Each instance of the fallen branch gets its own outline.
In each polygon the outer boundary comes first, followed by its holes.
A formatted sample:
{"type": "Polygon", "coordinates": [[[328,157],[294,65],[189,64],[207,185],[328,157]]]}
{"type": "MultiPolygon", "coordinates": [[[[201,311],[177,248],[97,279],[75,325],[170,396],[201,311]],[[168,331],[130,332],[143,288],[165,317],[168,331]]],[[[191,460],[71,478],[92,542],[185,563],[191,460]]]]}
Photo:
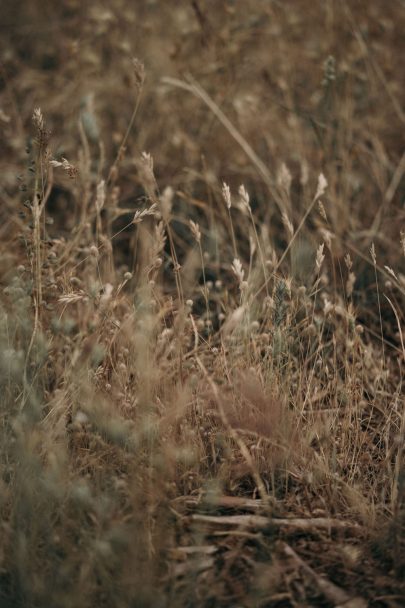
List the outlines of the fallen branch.
{"type": "Polygon", "coordinates": [[[199,497],[193,497],[190,496],[186,497],[185,504],[189,507],[196,507],[205,504],[210,507],[222,508],[237,509],[254,512],[266,510],[266,506],[261,499],[252,499],[233,496],[222,496],[206,502],[199,497]]]}
{"type": "Polygon", "coordinates": [[[196,514],[191,516],[191,520],[196,523],[206,525],[213,528],[230,527],[240,527],[258,530],[270,528],[272,520],[266,517],[257,515],[243,515],[221,516],[213,516],[196,514]]]}
{"type": "Polygon", "coordinates": [[[198,559],[194,559],[175,564],[171,566],[170,571],[170,576],[178,578],[183,577],[189,575],[195,575],[205,570],[208,570],[214,567],[215,562],[214,558],[210,556],[203,556],[198,559]]]}
{"type": "Polygon", "coordinates": [[[309,576],[327,600],[335,605],[335,608],[367,608],[367,603],[363,598],[357,597],[350,597],[347,592],[334,584],[323,576],[318,574],[286,543],[282,543],[282,551],[295,565],[303,570],[307,576],[309,576]]]}
{"type": "Polygon", "coordinates": [[[187,556],[202,555],[211,555],[217,552],[219,548],[214,545],[203,545],[199,546],[195,545],[196,546],[179,546],[172,549],[169,554],[171,558],[184,560],[187,556]]]}
{"type": "Polygon", "coordinates": [[[259,530],[287,528],[293,531],[303,532],[325,531],[329,532],[336,531],[343,531],[352,534],[361,534],[363,531],[362,527],[357,524],[352,523],[330,518],[280,518],[274,517],[270,518],[258,515],[245,515],[215,516],[195,514],[190,517],[194,523],[205,525],[212,528],[231,527],[241,527],[255,530],[259,530]]]}

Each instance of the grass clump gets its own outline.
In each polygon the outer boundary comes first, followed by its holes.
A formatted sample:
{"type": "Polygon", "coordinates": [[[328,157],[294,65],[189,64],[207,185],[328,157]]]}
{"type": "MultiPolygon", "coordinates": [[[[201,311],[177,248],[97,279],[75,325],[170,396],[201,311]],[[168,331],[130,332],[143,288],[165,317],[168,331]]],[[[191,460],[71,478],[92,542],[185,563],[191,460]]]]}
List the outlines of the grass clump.
{"type": "Polygon", "coordinates": [[[299,3],[290,8],[279,3],[183,2],[175,7],[165,3],[114,1],[107,9],[94,2],[39,3],[29,0],[3,12],[10,26],[1,43],[0,121],[2,130],[0,365],[0,591],[1,605],[31,608],[178,606],[401,606],[405,591],[404,347],[404,242],[401,194],[405,166],[400,133],[404,121],[399,76],[391,56],[400,50],[399,4],[299,3]]]}

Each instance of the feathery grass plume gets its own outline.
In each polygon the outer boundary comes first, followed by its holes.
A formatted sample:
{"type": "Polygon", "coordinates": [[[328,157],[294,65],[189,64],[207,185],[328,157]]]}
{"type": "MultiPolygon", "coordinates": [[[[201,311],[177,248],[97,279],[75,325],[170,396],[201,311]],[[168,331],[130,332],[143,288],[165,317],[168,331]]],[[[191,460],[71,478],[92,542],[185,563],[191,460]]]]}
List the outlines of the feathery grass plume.
{"type": "Polygon", "coordinates": [[[324,248],[324,243],[323,243],[321,244],[320,244],[317,250],[316,257],[315,265],[316,265],[317,272],[320,272],[321,267],[323,262],[325,258],[325,255],[323,254],[324,248]]]}
{"type": "Polygon", "coordinates": [[[249,195],[244,186],[245,185],[240,185],[238,192],[239,192],[241,205],[241,209],[250,213],[251,211],[250,203],[250,199],[249,195]]]}
{"type": "Polygon", "coordinates": [[[223,336],[226,337],[233,333],[236,330],[241,327],[246,311],[246,307],[243,305],[237,308],[233,311],[231,313],[226,319],[221,329],[223,336]]]}
{"type": "Polygon", "coordinates": [[[34,109],[33,113],[32,118],[33,123],[36,130],[36,143],[38,147],[38,153],[41,158],[40,159],[41,163],[44,159],[41,157],[47,155],[48,151],[47,149],[49,142],[51,133],[46,129],[45,122],[42,111],[39,107],[34,109]]]}
{"type": "Polygon", "coordinates": [[[277,178],[277,183],[288,196],[290,193],[291,186],[292,180],[292,176],[286,164],[283,162],[278,173],[277,178]]]}
{"type": "Polygon", "coordinates": [[[347,253],[344,258],[345,264],[346,266],[349,271],[352,269],[353,265],[353,263],[351,257],[349,253],[347,253]]]}
{"type": "Polygon", "coordinates": [[[405,231],[401,231],[400,236],[400,242],[402,246],[402,250],[404,257],[405,255],[405,231]]]}
{"type": "Polygon", "coordinates": [[[234,259],[232,265],[232,269],[236,277],[238,278],[239,282],[242,282],[244,277],[244,271],[242,267],[242,265],[239,259],[234,259]]]}
{"type": "Polygon", "coordinates": [[[239,259],[235,258],[233,261],[231,268],[235,276],[238,280],[239,284],[239,286],[242,290],[242,285],[244,281],[244,269],[243,269],[241,261],[239,259]]]}
{"type": "Polygon", "coordinates": [[[49,164],[54,168],[58,168],[60,167],[68,174],[69,178],[74,179],[78,174],[78,170],[73,164],[69,162],[66,158],[62,157],[60,161],[55,160],[53,159],[49,161],[49,164]]]}
{"type": "Polygon", "coordinates": [[[328,185],[328,183],[323,173],[320,173],[318,179],[317,188],[315,196],[315,200],[318,201],[324,194],[328,185]]]}
{"type": "Polygon", "coordinates": [[[32,118],[34,125],[39,133],[44,133],[45,129],[45,123],[42,111],[39,107],[38,107],[34,109],[33,113],[32,118]]]}
{"type": "Polygon", "coordinates": [[[151,201],[156,203],[157,199],[158,188],[154,172],[154,166],[153,159],[150,153],[144,151],[141,155],[137,162],[137,166],[141,183],[151,201]]]}
{"type": "Polygon", "coordinates": [[[294,229],[293,225],[288,216],[286,212],[283,212],[282,215],[282,220],[283,224],[285,227],[290,238],[292,238],[294,234],[294,229]]]}
{"type": "Polygon", "coordinates": [[[222,195],[227,207],[228,213],[229,222],[231,231],[232,242],[234,258],[238,257],[237,256],[237,249],[234,228],[231,213],[232,202],[231,198],[231,194],[229,186],[223,181],[222,190],[222,195]]]}
{"type": "Polygon", "coordinates": [[[201,240],[201,234],[199,226],[200,225],[192,220],[189,220],[189,223],[191,231],[196,241],[196,242],[200,244],[201,240]]]}
{"type": "Polygon", "coordinates": [[[321,200],[318,200],[318,206],[319,212],[322,218],[326,221],[327,221],[327,217],[325,208],[321,200]]]}
{"type": "Polygon", "coordinates": [[[179,301],[184,302],[184,296],[182,282],[180,274],[181,266],[178,261],[174,239],[171,227],[171,214],[174,196],[174,190],[168,185],[158,199],[159,207],[165,226],[169,242],[171,255],[173,264],[173,268],[175,275],[176,284],[179,301]]]}
{"type": "Polygon", "coordinates": [[[164,248],[166,241],[166,236],[163,221],[160,221],[155,227],[155,235],[153,251],[153,257],[162,252],[164,248]]]}
{"type": "Polygon", "coordinates": [[[142,222],[145,217],[151,216],[155,216],[157,212],[158,206],[155,202],[148,208],[146,208],[141,211],[137,210],[134,215],[132,222],[134,224],[138,224],[142,222]]]}
{"type": "Polygon", "coordinates": [[[373,265],[376,266],[377,261],[376,256],[374,243],[372,243],[370,247],[370,252],[371,258],[373,262],[373,265]]]}
{"type": "Polygon", "coordinates": [[[348,277],[346,283],[346,292],[348,297],[350,297],[353,295],[353,291],[356,280],[356,276],[353,272],[349,272],[348,277]]]}
{"type": "Polygon", "coordinates": [[[399,282],[399,280],[397,276],[392,268],[386,265],[384,265],[384,267],[389,274],[398,282],[399,282]]]}
{"type": "Polygon", "coordinates": [[[97,186],[96,205],[96,210],[98,214],[104,207],[106,195],[105,190],[105,181],[101,180],[97,186]]]}
{"type": "Polygon", "coordinates": [[[305,187],[308,183],[309,179],[309,169],[307,161],[304,159],[302,159],[300,165],[300,184],[305,187]]]}
{"type": "Polygon", "coordinates": [[[223,183],[222,190],[222,194],[225,202],[227,206],[228,210],[230,210],[232,205],[230,189],[228,185],[224,182],[223,183]]]}
{"type": "Polygon", "coordinates": [[[139,92],[142,88],[145,80],[145,68],[143,63],[137,58],[133,58],[132,60],[133,74],[136,88],[139,92]]]}
{"type": "Polygon", "coordinates": [[[172,208],[173,204],[174,192],[171,186],[166,186],[162,193],[160,197],[160,207],[162,214],[163,219],[167,222],[169,221],[172,208]]]}
{"type": "Polygon", "coordinates": [[[250,204],[250,197],[243,184],[239,187],[240,203],[240,208],[245,214],[249,215],[256,241],[257,247],[259,252],[262,269],[265,282],[265,288],[268,296],[268,283],[265,260],[256,226],[255,218],[254,218],[250,204]]]}
{"type": "Polygon", "coordinates": [[[323,238],[326,245],[330,252],[332,253],[332,241],[335,237],[335,235],[329,230],[325,228],[320,228],[320,232],[322,237],[323,238]]]}

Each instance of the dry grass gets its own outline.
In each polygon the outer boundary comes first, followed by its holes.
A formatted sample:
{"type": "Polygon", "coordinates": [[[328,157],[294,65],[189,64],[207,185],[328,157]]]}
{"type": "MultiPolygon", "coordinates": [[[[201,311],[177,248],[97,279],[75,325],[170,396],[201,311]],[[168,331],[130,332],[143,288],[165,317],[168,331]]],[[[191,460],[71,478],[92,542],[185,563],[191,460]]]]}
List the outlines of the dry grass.
{"type": "Polygon", "coordinates": [[[33,608],[174,607],[401,606],[405,596],[405,525],[404,300],[403,115],[401,81],[401,2],[283,2],[252,1],[113,2],[103,8],[98,2],[28,0],[3,8],[0,53],[1,200],[1,294],[0,606],[33,608]]]}

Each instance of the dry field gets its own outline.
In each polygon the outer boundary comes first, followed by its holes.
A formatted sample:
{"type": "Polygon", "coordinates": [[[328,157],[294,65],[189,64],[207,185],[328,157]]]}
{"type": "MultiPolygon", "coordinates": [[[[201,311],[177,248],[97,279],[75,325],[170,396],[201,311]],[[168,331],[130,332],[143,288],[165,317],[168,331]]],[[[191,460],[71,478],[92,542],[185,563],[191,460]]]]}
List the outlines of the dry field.
{"type": "Polygon", "coordinates": [[[405,9],[403,0],[110,0],[2,0],[0,30],[0,387],[0,608],[283,608],[294,607],[397,608],[405,605],[405,418],[404,389],[405,265],[403,32],[405,9]]]}

